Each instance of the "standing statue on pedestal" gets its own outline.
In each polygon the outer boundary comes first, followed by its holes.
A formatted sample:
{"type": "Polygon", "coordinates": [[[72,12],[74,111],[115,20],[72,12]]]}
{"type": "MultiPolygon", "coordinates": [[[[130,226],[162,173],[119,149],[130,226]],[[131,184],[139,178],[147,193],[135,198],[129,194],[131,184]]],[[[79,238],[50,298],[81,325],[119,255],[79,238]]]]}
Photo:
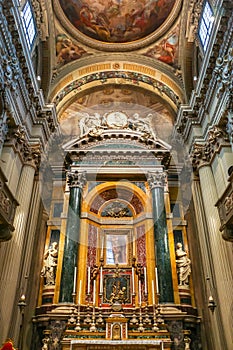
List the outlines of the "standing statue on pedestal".
{"type": "Polygon", "coordinates": [[[189,276],[191,273],[191,269],[190,264],[191,266],[191,260],[187,257],[187,253],[182,249],[182,245],[181,243],[177,243],[176,248],[176,260],[177,268],[179,283],[180,286],[185,286],[189,285],[189,276]]]}
{"type": "Polygon", "coordinates": [[[41,272],[41,277],[42,275],[45,279],[45,285],[49,286],[50,285],[55,285],[56,270],[57,264],[57,259],[58,253],[57,246],[58,246],[57,242],[53,242],[52,245],[52,247],[48,248],[44,255],[44,265],[41,272]]]}

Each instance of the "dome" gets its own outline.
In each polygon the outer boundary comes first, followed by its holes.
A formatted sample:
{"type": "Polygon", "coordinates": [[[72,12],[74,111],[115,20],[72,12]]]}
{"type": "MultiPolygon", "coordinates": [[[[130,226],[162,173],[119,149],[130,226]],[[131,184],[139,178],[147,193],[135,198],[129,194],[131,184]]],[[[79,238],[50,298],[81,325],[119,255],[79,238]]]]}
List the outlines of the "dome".
{"type": "Polygon", "coordinates": [[[109,43],[121,43],[132,42],[143,38],[157,30],[166,20],[174,7],[176,0],[84,0],[59,0],[62,9],[66,17],[76,29],[90,38],[109,43]]]}

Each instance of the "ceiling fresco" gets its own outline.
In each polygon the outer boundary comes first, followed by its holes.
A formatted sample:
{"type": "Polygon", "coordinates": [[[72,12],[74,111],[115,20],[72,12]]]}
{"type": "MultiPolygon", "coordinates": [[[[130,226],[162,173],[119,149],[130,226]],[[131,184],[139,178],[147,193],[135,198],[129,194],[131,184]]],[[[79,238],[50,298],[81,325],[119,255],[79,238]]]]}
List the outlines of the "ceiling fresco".
{"type": "Polygon", "coordinates": [[[59,0],[61,6],[66,16],[73,26],[86,35],[92,38],[103,42],[112,43],[121,43],[130,42],[141,39],[155,31],[165,22],[174,7],[176,0],[84,0],[59,0]]]}
{"type": "Polygon", "coordinates": [[[126,87],[122,88],[113,87],[109,86],[102,89],[102,90],[93,92],[78,99],[74,102],[64,111],[60,117],[60,125],[63,136],[76,136],[80,135],[79,120],[80,122],[82,112],[94,115],[97,111],[101,116],[112,111],[123,111],[128,117],[132,117],[136,113],[138,113],[142,119],[146,119],[148,115],[150,115],[149,120],[150,125],[158,137],[166,142],[170,143],[174,120],[172,113],[168,109],[160,100],[153,95],[141,90],[133,90],[126,87]]]}

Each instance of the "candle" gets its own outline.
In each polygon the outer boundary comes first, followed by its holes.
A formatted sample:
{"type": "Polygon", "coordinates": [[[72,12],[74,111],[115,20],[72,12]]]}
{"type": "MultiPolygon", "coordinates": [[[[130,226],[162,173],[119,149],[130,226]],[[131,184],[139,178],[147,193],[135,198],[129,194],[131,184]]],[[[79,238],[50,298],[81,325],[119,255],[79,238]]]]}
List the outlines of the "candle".
{"type": "Polygon", "coordinates": [[[144,267],[144,277],[145,291],[146,296],[147,294],[147,276],[146,267],[144,267]]]}
{"type": "Polygon", "coordinates": [[[101,252],[100,257],[103,258],[104,242],[104,236],[102,236],[101,248],[101,252]]]}
{"type": "Polygon", "coordinates": [[[88,268],[88,275],[87,280],[88,278],[87,284],[88,282],[87,287],[87,292],[88,296],[90,293],[90,276],[91,270],[89,265],[88,268]]]}
{"type": "Polygon", "coordinates": [[[139,305],[141,305],[141,280],[139,280],[138,289],[138,295],[139,301],[139,305]]]}
{"type": "Polygon", "coordinates": [[[157,266],[155,269],[156,284],[156,293],[159,294],[159,288],[158,279],[158,275],[157,266]]]}
{"type": "Polygon", "coordinates": [[[152,280],[152,302],[154,306],[155,304],[155,298],[154,285],[154,280],[152,280]]]}
{"type": "Polygon", "coordinates": [[[96,280],[94,280],[93,283],[93,306],[95,306],[96,298],[96,280]]]}
{"type": "Polygon", "coordinates": [[[161,344],[161,350],[164,350],[164,345],[162,341],[161,344]]]}
{"type": "Polygon", "coordinates": [[[100,268],[100,294],[103,294],[103,274],[102,265],[100,268]]]}
{"type": "Polygon", "coordinates": [[[135,294],[135,287],[134,272],[134,267],[132,267],[132,294],[135,294]]]}
{"type": "Polygon", "coordinates": [[[78,305],[80,305],[81,301],[81,292],[82,284],[82,280],[80,280],[79,287],[79,292],[78,305]]]}
{"type": "Polygon", "coordinates": [[[75,266],[74,270],[74,274],[73,289],[73,293],[76,293],[76,286],[77,272],[77,267],[75,266]]]}

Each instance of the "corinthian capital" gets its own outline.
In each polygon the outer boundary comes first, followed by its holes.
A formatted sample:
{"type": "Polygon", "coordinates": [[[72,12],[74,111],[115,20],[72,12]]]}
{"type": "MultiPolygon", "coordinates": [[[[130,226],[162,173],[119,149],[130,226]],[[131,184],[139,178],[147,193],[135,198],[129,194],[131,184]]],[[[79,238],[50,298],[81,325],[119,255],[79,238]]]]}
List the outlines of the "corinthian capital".
{"type": "Polygon", "coordinates": [[[163,189],[166,183],[167,177],[167,176],[166,172],[159,171],[155,171],[153,172],[149,172],[147,176],[147,180],[151,190],[157,187],[162,187],[163,189]]]}
{"type": "Polygon", "coordinates": [[[86,172],[80,172],[76,171],[74,172],[68,172],[67,175],[67,182],[70,188],[76,187],[81,189],[85,186],[86,182],[86,172]]]}

